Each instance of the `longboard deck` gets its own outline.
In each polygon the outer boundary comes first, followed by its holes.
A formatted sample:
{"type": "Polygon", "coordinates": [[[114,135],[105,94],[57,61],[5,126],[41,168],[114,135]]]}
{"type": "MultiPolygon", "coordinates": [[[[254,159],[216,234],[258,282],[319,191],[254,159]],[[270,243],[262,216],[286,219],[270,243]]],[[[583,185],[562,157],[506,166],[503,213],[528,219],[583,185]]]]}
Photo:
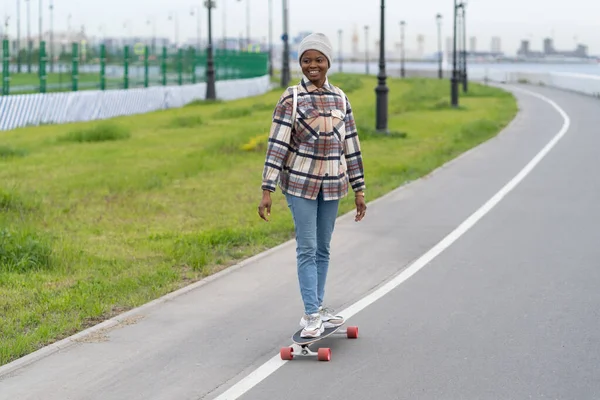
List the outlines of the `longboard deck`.
{"type": "Polygon", "coordinates": [[[313,338],[312,337],[304,338],[300,336],[303,329],[298,330],[292,337],[292,340],[294,343],[302,346],[311,344],[328,337],[333,334],[340,329],[344,325],[340,325],[340,326],[332,328],[327,328],[323,331],[319,337],[313,338]]]}

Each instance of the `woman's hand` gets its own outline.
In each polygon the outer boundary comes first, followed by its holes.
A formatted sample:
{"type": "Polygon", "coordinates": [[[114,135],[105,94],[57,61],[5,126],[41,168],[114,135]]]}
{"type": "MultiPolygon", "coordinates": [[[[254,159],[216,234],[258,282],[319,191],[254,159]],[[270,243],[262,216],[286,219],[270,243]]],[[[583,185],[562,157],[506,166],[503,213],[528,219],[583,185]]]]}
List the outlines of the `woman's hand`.
{"type": "Polygon", "coordinates": [[[272,202],[271,198],[270,193],[268,190],[264,190],[262,199],[258,207],[258,213],[260,217],[264,220],[268,222],[269,221],[267,217],[271,216],[270,215],[271,208],[272,202]],[[265,212],[266,210],[266,214],[265,216],[265,212]]]}
{"type": "Polygon", "coordinates": [[[357,192],[355,198],[355,202],[357,214],[356,213],[355,221],[357,222],[361,221],[364,217],[366,213],[367,207],[365,201],[364,194],[361,192],[357,192]]]}

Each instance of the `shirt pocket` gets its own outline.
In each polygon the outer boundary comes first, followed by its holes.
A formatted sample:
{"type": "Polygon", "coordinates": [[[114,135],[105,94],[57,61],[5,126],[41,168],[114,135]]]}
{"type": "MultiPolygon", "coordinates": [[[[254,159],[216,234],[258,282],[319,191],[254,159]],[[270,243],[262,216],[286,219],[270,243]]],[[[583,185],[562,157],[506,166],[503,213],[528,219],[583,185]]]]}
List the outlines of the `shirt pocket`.
{"type": "Polygon", "coordinates": [[[331,115],[332,125],[334,136],[341,142],[345,141],[345,115],[343,111],[338,109],[334,109],[330,111],[331,115]]]}
{"type": "Polygon", "coordinates": [[[321,117],[319,112],[317,109],[310,107],[298,107],[297,118],[293,135],[295,141],[299,144],[313,143],[320,137],[321,123],[321,117]]]}

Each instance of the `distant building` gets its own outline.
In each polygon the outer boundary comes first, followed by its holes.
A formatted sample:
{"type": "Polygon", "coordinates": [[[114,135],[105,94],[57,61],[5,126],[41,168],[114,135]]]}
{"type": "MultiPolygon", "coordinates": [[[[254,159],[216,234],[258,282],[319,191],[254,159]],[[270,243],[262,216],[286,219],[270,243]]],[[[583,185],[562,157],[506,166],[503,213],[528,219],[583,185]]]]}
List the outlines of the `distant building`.
{"type": "Polygon", "coordinates": [[[491,52],[494,53],[500,53],[502,52],[501,47],[501,38],[496,36],[491,38],[491,52]]]}
{"type": "Polygon", "coordinates": [[[521,45],[517,52],[517,56],[532,58],[542,58],[550,56],[555,57],[589,58],[588,53],[588,46],[581,44],[577,45],[576,49],[568,51],[557,50],[554,46],[553,38],[545,38],[543,41],[543,51],[535,51],[530,48],[530,42],[527,40],[522,40],[521,45]]]}
{"type": "Polygon", "coordinates": [[[547,55],[554,54],[555,52],[553,41],[551,38],[545,38],[543,42],[543,53],[547,55]]]}
{"type": "Polygon", "coordinates": [[[522,40],[521,43],[521,45],[518,51],[517,52],[518,55],[528,55],[530,52],[530,42],[527,40],[522,40]]]}
{"type": "Polygon", "coordinates": [[[417,53],[417,57],[421,58],[424,55],[425,39],[424,35],[420,34],[418,35],[417,36],[417,47],[418,49],[417,53]]]}
{"type": "Polygon", "coordinates": [[[472,52],[476,52],[477,50],[477,39],[475,36],[471,36],[473,37],[470,37],[470,44],[469,51],[472,52]]]}

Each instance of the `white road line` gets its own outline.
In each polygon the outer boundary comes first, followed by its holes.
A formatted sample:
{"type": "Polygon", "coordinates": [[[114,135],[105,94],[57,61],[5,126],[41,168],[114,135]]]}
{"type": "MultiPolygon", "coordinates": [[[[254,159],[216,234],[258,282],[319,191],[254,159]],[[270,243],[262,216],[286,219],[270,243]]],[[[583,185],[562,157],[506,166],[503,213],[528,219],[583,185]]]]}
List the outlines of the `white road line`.
{"type": "MultiPolygon", "coordinates": [[[[530,173],[535,167],[550,151],[567,132],[571,124],[570,119],[566,112],[553,101],[542,95],[521,88],[512,88],[516,90],[538,98],[552,106],[560,114],[564,121],[562,128],[542,150],[513,178],[491,198],[453,231],[408,267],[387,283],[339,313],[347,319],[361,311],[381,298],[415,274],[451,245],[471,228],[484,216],[488,213],[530,173]]],[[[237,399],[262,381],[282,366],[287,362],[280,359],[279,353],[277,354],[214,400],[232,400],[237,399]]]]}

